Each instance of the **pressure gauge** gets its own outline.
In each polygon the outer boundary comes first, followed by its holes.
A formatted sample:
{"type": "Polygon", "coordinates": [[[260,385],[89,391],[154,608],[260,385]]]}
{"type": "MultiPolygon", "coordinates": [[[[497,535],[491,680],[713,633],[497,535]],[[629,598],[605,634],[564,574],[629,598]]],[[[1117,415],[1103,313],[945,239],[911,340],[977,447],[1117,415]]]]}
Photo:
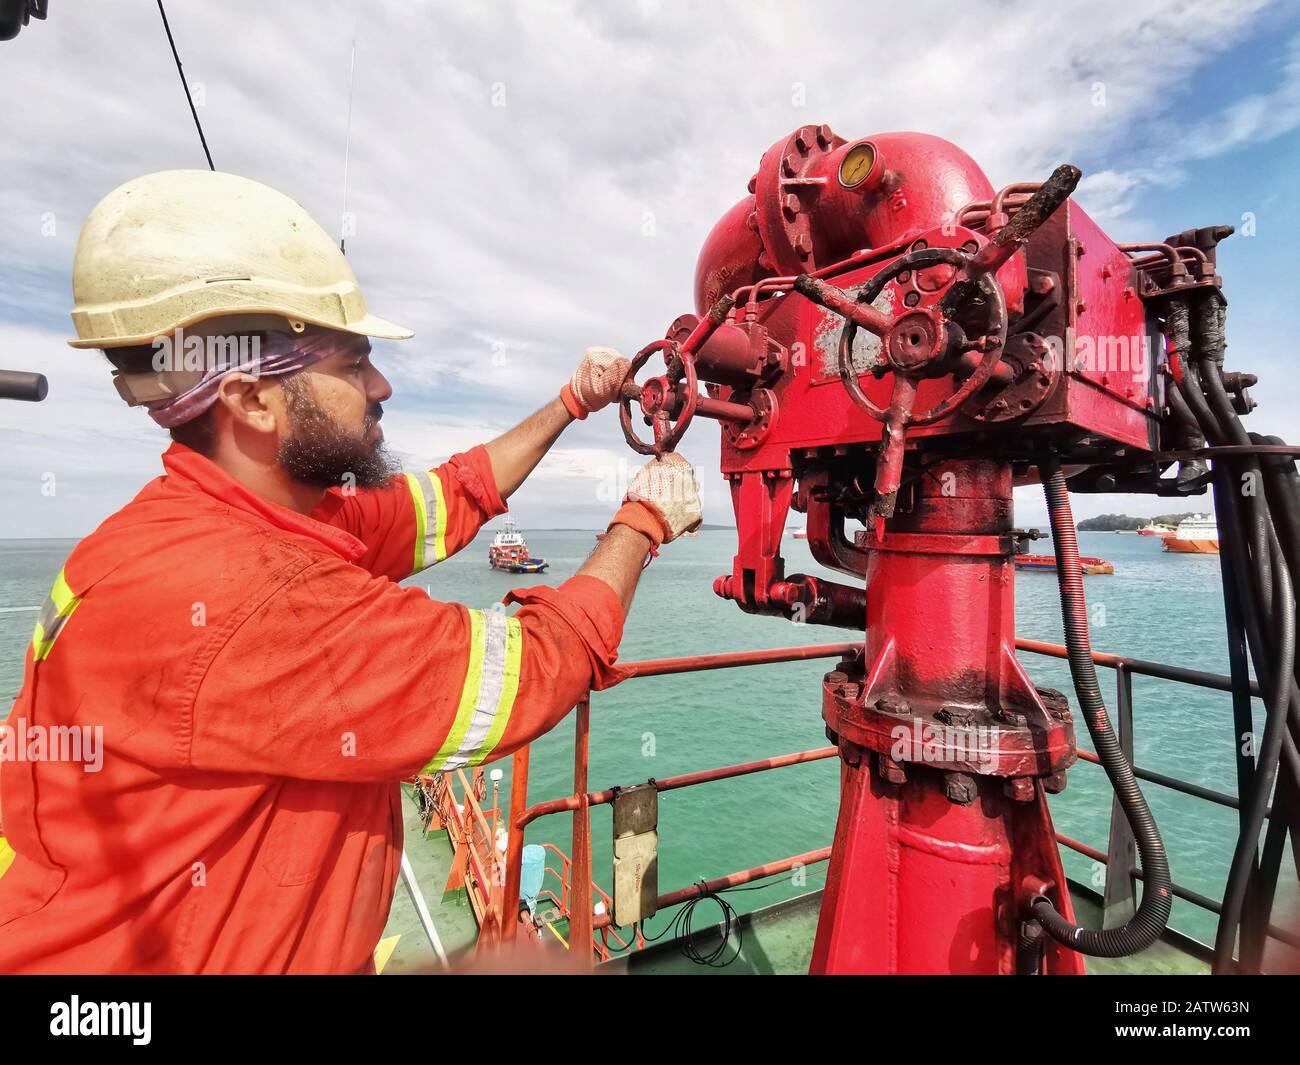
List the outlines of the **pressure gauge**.
{"type": "Polygon", "coordinates": [[[870,142],[862,142],[850,148],[841,161],[838,174],[841,185],[846,188],[856,188],[862,185],[871,174],[876,161],[876,150],[870,142]]]}

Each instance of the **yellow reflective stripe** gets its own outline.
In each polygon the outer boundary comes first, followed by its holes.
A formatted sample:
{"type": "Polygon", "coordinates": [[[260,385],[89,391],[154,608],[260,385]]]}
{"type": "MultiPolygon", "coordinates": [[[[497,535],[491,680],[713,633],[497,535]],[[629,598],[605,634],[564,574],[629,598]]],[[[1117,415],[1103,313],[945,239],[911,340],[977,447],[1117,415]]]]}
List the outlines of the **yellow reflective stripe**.
{"type": "Polygon", "coordinates": [[[416,527],[414,546],[414,565],[412,573],[418,572],[424,568],[424,546],[427,524],[427,509],[423,491],[414,474],[408,473],[405,476],[415,509],[416,527]]]}
{"type": "Polygon", "coordinates": [[[60,615],[66,616],[76,604],[76,598],[66,580],[65,572],[62,568],[56,577],[50,593],[50,597],[60,615]]]}
{"type": "Polygon", "coordinates": [[[31,645],[34,661],[40,661],[48,656],[62,628],[81,601],[71,590],[61,569],[39,614],[34,628],[31,645]]]}
{"type": "Polygon", "coordinates": [[[483,763],[499,743],[511,716],[518,688],[522,655],[523,636],[521,623],[514,617],[507,619],[507,637],[506,656],[501,694],[496,706],[492,728],[479,751],[470,755],[466,764],[472,767],[483,763]]]}
{"type": "Polygon", "coordinates": [[[485,612],[470,610],[471,630],[471,655],[454,723],[450,732],[437,754],[422,771],[426,774],[479,765],[489,757],[499,743],[510,720],[519,687],[523,645],[523,630],[520,622],[495,610],[485,612]]]}
{"type": "Polygon", "coordinates": [[[436,472],[430,472],[429,477],[433,487],[436,500],[436,513],[433,534],[434,558],[435,563],[445,560],[447,556],[445,540],[447,518],[447,514],[441,481],[436,472]]]}
{"type": "Polygon", "coordinates": [[[415,509],[416,525],[413,573],[442,561],[447,557],[445,539],[447,515],[443,490],[440,479],[435,471],[424,473],[407,473],[405,476],[415,509]]]}
{"type": "Polygon", "coordinates": [[[471,641],[469,661],[459,703],[452,726],[440,749],[420,772],[429,774],[441,771],[448,760],[459,748],[472,719],[478,699],[482,678],[482,669],[485,646],[485,627],[483,613],[469,608],[468,613],[471,626],[471,641]]]}
{"type": "Polygon", "coordinates": [[[13,862],[16,856],[15,852],[4,837],[0,837],[0,877],[3,877],[6,872],[13,862]]]}

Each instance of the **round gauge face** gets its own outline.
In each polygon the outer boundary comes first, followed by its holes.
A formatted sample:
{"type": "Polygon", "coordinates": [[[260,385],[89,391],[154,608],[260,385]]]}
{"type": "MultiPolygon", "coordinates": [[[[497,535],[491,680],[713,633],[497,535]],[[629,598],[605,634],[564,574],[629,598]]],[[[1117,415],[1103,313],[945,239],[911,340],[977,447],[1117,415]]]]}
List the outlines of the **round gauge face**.
{"type": "Polygon", "coordinates": [[[876,157],[874,146],[866,141],[852,147],[843,157],[839,170],[839,180],[844,187],[853,188],[862,184],[872,172],[876,157]]]}

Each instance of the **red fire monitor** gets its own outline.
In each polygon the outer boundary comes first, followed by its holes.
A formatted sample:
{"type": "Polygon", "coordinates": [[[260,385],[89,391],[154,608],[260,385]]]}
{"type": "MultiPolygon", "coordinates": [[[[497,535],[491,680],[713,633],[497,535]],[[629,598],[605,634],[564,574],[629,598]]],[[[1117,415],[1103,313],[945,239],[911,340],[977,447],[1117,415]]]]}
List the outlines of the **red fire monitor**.
{"type": "MultiPolygon", "coordinates": [[[[1073,490],[1177,492],[1187,470],[1167,478],[1156,451],[1188,442],[1167,426],[1165,384],[1170,368],[1154,306],[1170,290],[1215,285],[1214,244],[1227,230],[1195,231],[1153,245],[1118,246],[1069,198],[1081,174],[1065,165],[1045,180],[994,188],[972,158],[948,141],[918,133],[886,133],[848,142],[823,125],[800,128],[764,153],[746,197],[724,214],[705,242],[696,273],[696,315],[683,315],[637,356],[624,388],[622,423],[631,446],[647,455],[673,450],[694,417],[721,423],[723,473],[730,485],[740,542],[730,572],[716,579],[715,591],[744,610],[863,631],[862,650],[826,676],[821,699],[828,733],[841,750],[841,805],[813,959],[816,972],[1011,973],[1031,902],[1047,897],[1066,920],[1073,919],[1046,798],[1062,789],[1076,750],[1070,708],[1061,693],[1036,688],[1015,657],[1013,483],[1033,481],[1046,460],[1063,465],[1073,490]],[[779,547],[790,509],[805,514],[809,546],[818,562],[854,578],[844,584],[786,571],[779,547]],[[643,441],[633,423],[634,402],[651,434],[643,441]],[[660,376],[634,383],[652,358],[660,376]]],[[[1037,972],[1081,973],[1081,955],[1047,938],[1037,972]]]]}

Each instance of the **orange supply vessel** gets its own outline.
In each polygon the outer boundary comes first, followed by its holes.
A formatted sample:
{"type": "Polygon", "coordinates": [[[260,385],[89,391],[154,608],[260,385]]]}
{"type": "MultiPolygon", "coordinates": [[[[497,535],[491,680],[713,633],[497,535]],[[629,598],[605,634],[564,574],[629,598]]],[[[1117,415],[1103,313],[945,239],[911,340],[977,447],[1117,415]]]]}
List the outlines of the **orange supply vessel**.
{"type": "Polygon", "coordinates": [[[1216,518],[1212,515],[1196,515],[1180,522],[1174,534],[1165,537],[1162,541],[1163,549],[1170,552],[1189,553],[1218,554],[1220,550],[1216,518]]]}

